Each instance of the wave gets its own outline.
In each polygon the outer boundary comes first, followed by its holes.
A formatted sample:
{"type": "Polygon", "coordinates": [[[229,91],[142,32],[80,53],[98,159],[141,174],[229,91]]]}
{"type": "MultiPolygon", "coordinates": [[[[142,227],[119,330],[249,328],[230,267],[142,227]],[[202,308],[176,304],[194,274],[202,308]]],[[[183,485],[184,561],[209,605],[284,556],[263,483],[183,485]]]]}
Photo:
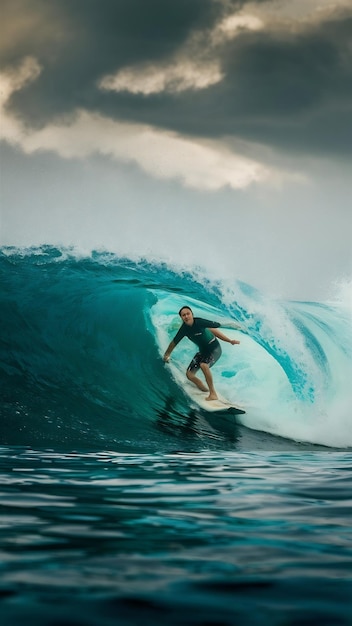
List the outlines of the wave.
{"type": "MultiPolygon", "coordinates": [[[[293,440],[334,447],[352,447],[351,414],[351,312],[344,304],[274,301],[241,280],[233,284],[210,280],[198,269],[184,270],[146,260],[137,262],[111,254],[96,252],[81,258],[68,250],[42,247],[26,250],[3,248],[0,255],[1,289],[1,338],[0,381],[2,393],[2,443],[32,445],[37,441],[66,443],[71,446],[125,440],[136,450],[155,437],[155,421],[174,420],[174,426],[192,412],[185,394],[161,359],[161,354],[177,330],[179,306],[189,303],[198,315],[219,320],[225,326],[235,320],[241,324],[241,331],[224,331],[238,333],[241,345],[234,347],[223,344],[223,356],[214,369],[217,388],[231,400],[245,405],[246,415],[238,419],[246,428],[293,440]]],[[[183,371],[193,351],[190,343],[184,340],[173,353],[174,366],[183,371]]]]}

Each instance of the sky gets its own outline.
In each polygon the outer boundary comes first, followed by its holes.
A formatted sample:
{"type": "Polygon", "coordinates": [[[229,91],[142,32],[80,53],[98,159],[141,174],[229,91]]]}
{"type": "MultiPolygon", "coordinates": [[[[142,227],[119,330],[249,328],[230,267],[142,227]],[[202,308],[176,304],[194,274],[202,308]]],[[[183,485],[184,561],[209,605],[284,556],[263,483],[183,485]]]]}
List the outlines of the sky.
{"type": "Polygon", "coordinates": [[[88,254],[92,249],[113,251],[122,256],[160,260],[182,268],[202,267],[209,278],[239,279],[280,298],[327,300],[352,278],[352,0],[103,0],[1,0],[0,49],[0,121],[1,207],[0,242],[2,246],[33,246],[45,244],[74,247],[79,253],[88,254]]]}

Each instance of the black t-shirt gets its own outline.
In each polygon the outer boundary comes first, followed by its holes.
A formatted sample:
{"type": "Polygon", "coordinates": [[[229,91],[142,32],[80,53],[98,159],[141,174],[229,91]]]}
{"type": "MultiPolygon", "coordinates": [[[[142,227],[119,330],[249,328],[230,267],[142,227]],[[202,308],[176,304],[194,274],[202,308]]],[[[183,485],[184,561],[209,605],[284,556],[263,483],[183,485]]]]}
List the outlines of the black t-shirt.
{"type": "Polygon", "coordinates": [[[173,340],[176,346],[185,336],[198,346],[199,350],[203,352],[213,348],[218,342],[209,329],[212,328],[219,328],[221,325],[217,322],[207,320],[202,318],[194,317],[194,321],[192,326],[188,326],[187,324],[183,323],[173,340]],[[209,346],[210,342],[212,346],[209,346]]]}

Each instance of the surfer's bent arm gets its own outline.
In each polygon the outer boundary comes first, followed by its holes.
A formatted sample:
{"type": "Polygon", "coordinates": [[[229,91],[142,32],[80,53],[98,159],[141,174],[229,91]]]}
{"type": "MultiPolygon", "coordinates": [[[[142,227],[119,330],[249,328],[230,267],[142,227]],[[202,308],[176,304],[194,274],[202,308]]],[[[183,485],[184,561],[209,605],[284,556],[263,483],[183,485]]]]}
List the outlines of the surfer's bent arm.
{"type": "Polygon", "coordinates": [[[231,343],[232,345],[239,344],[240,344],[240,341],[233,339],[228,338],[227,336],[222,333],[222,332],[215,328],[211,328],[209,329],[215,337],[225,342],[231,343]]]}
{"type": "Polygon", "coordinates": [[[164,354],[163,359],[166,362],[168,362],[171,354],[176,345],[176,343],[172,340],[169,345],[167,349],[164,354]]]}

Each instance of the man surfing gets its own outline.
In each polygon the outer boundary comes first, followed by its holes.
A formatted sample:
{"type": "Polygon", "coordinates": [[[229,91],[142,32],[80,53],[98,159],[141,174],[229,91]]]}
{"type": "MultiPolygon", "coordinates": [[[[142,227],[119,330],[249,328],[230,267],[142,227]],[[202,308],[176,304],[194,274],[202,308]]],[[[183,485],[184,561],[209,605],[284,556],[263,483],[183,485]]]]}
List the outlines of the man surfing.
{"type": "Polygon", "coordinates": [[[192,309],[187,306],[183,306],[178,313],[183,321],[182,325],[166,350],[163,358],[164,362],[168,362],[171,354],[175,347],[185,336],[198,346],[199,350],[193,358],[187,369],[186,374],[187,378],[193,383],[202,391],[210,393],[206,399],[210,401],[218,399],[213,383],[213,379],[210,369],[220,357],[222,352],[218,339],[235,345],[240,343],[240,341],[230,339],[218,330],[221,325],[220,323],[193,316],[192,309]],[[208,387],[195,375],[200,368],[203,373],[208,387]]]}

